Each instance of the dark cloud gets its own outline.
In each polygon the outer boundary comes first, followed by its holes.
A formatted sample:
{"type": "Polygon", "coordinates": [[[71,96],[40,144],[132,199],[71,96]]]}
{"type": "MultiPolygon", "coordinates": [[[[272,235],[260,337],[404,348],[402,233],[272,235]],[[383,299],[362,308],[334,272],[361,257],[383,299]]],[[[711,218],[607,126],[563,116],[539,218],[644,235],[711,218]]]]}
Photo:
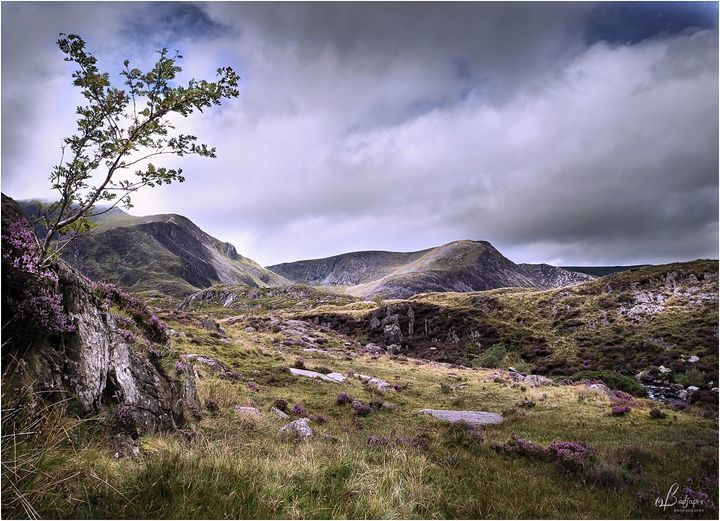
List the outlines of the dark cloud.
{"type": "Polygon", "coordinates": [[[599,41],[623,44],[633,44],[652,37],[672,35],[690,29],[717,29],[718,7],[717,2],[679,2],[609,2],[598,5],[589,16],[585,33],[588,44],[593,44],[599,41]]]}
{"type": "Polygon", "coordinates": [[[219,65],[235,64],[243,77],[240,99],[204,117],[178,121],[178,129],[192,131],[218,147],[218,160],[182,159],[187,183],[151,191],[136,198],[137,213],[182,212],[212,234],[235,243],[241,252],[265,264],[363,249],[414,250],[462,238],[490,240],[513,260],[580,264],[656,262],[718,256],[718,44],[713,5],[550,3],[320,3],[72,4],[56,3],[44,9],[27,4],[3,4],[3,189],[17,196],[42,195],[45,174],[56,158],[56,141],[73,122],[67,71],[54,47],[55,34],[68,24],[94,44],[103,63],[118,63],[126,55],[141,63],[149,62],[156,46],[178,47],[183,51],[187,76],[206,77],[219,65]]]}

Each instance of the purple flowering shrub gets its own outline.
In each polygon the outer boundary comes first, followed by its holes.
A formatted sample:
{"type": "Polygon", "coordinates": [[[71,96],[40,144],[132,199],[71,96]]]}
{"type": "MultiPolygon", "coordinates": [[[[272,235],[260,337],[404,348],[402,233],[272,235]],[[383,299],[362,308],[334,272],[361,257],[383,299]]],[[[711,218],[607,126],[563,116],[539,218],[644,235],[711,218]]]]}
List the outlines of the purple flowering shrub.
{"type": "Polygon", "coordinates": [[[291,414],[298,416],[305,416],[306,414],[306,410],[303,405],[298,404],[294,404],[291,410],[291,414]]]}
{"type": "Polygon", "coordinates": [[[596,450],[589,445],[582,442],[568,441],[555,441],[544,447],[524,439],[512,436],[510,440],[504,444],[494,443],[490,445],[491,449],[508,456],[520,456],[536,458],[556,463],[563,469],[574,472],[589,469],[594,464],[596,457],[596,450]]]}
{"type": "Polygon", "coordinates": [[[135,335],[130,331],[126,329],[120,329],[117,331],[118,335],[127,343],[131,343],[130,344],[135,342],[135,335]]]}
{"type": "Polygon", "coordinates": [[[114,284],[102,282],[93,282],[92,286],[95,293],[101,299],[108,305],[114,305],[129,314],[137,326],[142,329],[146,337],[153,342],[164,343],[168,340],[166,324],[155,315],[150,312],[146,304],[141,300],[114,284]]]}
{"type": "Polygon", "coordinates": [[[555,462],[567,470],[575,471],[588,468],[595,460],[596,450],[589,445],[582,442],[566,441],[555,441],[550,444],[547,449],[548,454],[554,457],[555,462]]]}
{"type": "Polygon", "coordinates": [[[12,284],[14,297],[13,307],[15,314],[6,322],[15,321],[15,331],[26,331],[31,334],[43,333],[50,334],[60,334],[74,331],[75,327],[63,304],[63,297],[59,290],[57,273],[50,267],[42,263],[40,248],[34,233],[23,220],[16,220],[8,226],[2,238],[3,282],[12,284]]]}
{"type": "Polygon", "coordinates": [[[373,435],[367,437],[367,445],[373,447],[386,447],[389,443],[389,439],[385,436],[371,436],[373,435]]]}
{"type": "Polygon", "coordinates": [[[356,416],[366,416],[370,414],[372,410],[369,406],[358,400],[354,400],[351,405],[353,411],[356,416]]]}
{"type": "Polygon", "coordinates": [[[513,435],[509,441],[503,444],[497,443],[491,443],[490,448],[502,454],[510,456],[520,456],[541,458],[545,458],[547,455],[547,450],[541,446],[523,438],[519,438],[513,435]]]}
{"type": "Polygon", "coordinates": [[[635,401],[632,395],[620,390],[612,390],[609,395],[609,399],[616,405],[623,405],[629,407],[635,405],[635,401]]]}
{"type": "Polygon", "coordinates": [[[609,416],[624,416],[629,413],[631,410],[630,406],[624,405],[617,405],[612,407],[611,411],[609,412],[609,416]]]}

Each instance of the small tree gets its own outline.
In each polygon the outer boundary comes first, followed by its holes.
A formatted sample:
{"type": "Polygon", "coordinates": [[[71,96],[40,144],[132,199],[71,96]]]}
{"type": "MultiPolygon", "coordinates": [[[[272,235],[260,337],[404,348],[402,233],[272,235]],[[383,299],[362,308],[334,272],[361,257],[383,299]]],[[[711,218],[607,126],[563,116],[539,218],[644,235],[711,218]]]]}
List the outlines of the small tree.
{"type": "Polygon", "coordinates": [[[85,42],[80,36],[61,34],[57,42],[67,61],[73,62],[78,66],[72,77],[88,104],[77,108],[77,133],[64,139],[60,163],[53,168],[50,178],[53,189],[59,193],[58,201],[42,207],[37,223],[44,225],[47,233],[39,246],[42,262],[49,260],[75,238],[88,232],[94,225],[92,218],[119,206],[131,208],[131,194],[144,187],[185,181],[181,169],[159,167],[147,162],[150,158],[163,155],[216,157],[214,148],[198,143],[196,136],[170,132],[174,129],[169,117],[176,114],[186,117],[195,111],[221,104],[222,99],[237,97],[239,76],[229,67],[217,68],[217,82],[191,79],[186,86],[176,85],[176,76],[182,69],[176,64],[182,57],[177,50],[171,57],[166,48],[158,51],[159,59],[147,73],[131,66],[127,58],[123,64],[124,89],[111,84],[108,73],[99,72],[96,58],[85,49],[85,42]],[[94,206],[100,202],[109,202],[109,207],[97,212],[94,206]],[[141,165],[140,169],[130,172],[131,168],[141,165]]]}

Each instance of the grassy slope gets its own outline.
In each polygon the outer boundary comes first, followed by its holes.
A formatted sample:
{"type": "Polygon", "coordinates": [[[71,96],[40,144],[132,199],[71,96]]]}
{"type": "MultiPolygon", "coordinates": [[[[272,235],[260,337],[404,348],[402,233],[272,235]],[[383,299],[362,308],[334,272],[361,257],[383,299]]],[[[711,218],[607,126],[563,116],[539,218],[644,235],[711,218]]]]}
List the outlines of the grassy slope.
{"type": "MultiPolygon", "coordinates": [[[[177,435],[151,435],[141,438],[142,457],[116,460],[91,421],[64,420],[61,427],[74,428],[67,437],[58,434],[57,446],[43,453],[42,472],[33,478],[33,492],[26,496],[41,517],[152,518],[614,518],[670,516],[654,506],[654,497],[640,501],[635,494],[656,487],[664,492],[671,483],[706,476],[717,483],[717,420],[703,418],[695,406],[685,413],[668,410],[666,419],[651,419],[645,399],[626,417],[608,417],[608,398],[579,386],[556,386],[531,389],[493,381],[493,370],[453,369],[397,357],[335,356],[283,346],[283,332],[246,332],[253,319],[244,311],[243,317],[221,321],[229,340],[214,339],[196,323],[203,314],[165,315],[169,326],[181,333],[173,339],[166,365],[171,371],[173,354],[198,353],[214,356],[242,372],[244,381],[232,382],[205,375],[199,382],[201,398],[214,400],[220,407],[219,413],[201,420],[189,441],[177,435]],[[513,434],[544,444],[556,440],[582,440],[596,447],[605,470],[600,482],[591,482],[586,475],[565,474],[549,462],[499,455],[488,447],[491,442],[505,442],[513,434]],[[389,392],[382,398],[354,379],[339,385],[290,376],[286,369],[301,355],[309,369],[321,366],[335,370],[361,372],[409,386],[404,392],[389,392]],[[321,413],[327,417],[325,424],[312,423],[318,435],[307,443],[296,443],[282,438],[277,431],[283,422],[267,412],[277,397],[305,406],[308,414],[321,413]],[[415,412],[426,407],[504,412],[506,423],[485,428],[482,444],[460,428],[453,428],[415,412]],[[395,403],[395,411],[378,411],[365,418],[354,417],[347,406],[335,406],[334,397],[341,389],[366,402],[379,399],[395,403]],[[366,443],[369,436],[422,435],[429,441],[426,449],[399,445],[376,448],[366,443]],[[264,412],[260,419],[238,417],[232,411],[233,405],[255,405],[264,412]],[[522,398],[533,398],[536,406],[527,410],[516,405],[522,398]]],[[[328,330],[318,333],[330,348],[341,348],[347,338],[328,330]]],[[[455,304],[456,295],[432,296],[455,304]]],[[[345,304],[345,308],[358,310],[369,303],[345,304]]],[[[15,510],[4,510],[5,515],[24,512],[18,503],[15,510]]],[[[262,316],[269,311],[261,307],[254,312],[262,316]]]]}

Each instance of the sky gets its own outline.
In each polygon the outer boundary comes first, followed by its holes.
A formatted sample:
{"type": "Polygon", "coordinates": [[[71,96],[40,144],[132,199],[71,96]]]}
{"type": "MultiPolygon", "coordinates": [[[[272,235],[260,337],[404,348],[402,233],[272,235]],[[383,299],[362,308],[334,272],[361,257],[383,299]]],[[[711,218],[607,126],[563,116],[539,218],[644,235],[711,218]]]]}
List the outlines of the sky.
{"type": "Polygon", "coordinates": [[[2,192],[18,199],[51,197],[48,175],[60,158],[61,140],[75,131],[75,107],[83,101],[71,83],[72,64],[64,62],[55,42],[59,32],[80,34],[114,81],[124,58],[141,67],[150,66],[159,47],[182,50],[182,79],[214,77],[215,68],[229,64],[241,74],[239,98],[178,122],[178,129],[217,147],[217,159],[182,157],[160,163],[184,168],[185,183],[144,190],[134,197],[133,215],[176,213],[185,215],[211,235],[234,244],[240,253],[265,265],[361,250],[414,251],[462,239],[487,240],[514,262],[547,262],[558,266],[657,263],[718,257],[718,12],[716,3],[340,3],[2,2],[2,192]]]}

